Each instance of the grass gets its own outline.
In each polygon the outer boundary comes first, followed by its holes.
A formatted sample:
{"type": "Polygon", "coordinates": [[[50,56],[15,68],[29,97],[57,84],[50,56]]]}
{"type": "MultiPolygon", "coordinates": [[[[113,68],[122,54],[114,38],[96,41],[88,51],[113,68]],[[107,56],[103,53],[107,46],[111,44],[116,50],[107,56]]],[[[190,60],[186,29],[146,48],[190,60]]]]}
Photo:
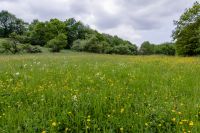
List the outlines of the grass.
{"type": "Polygon", "coordinates": [[[67,53],[55,54],[15,55],[0,55],[0,132],[5,133],[25,133],[27,132],[34,133],[71,132],[148,132],[200,132],[200,58],[196,57],[192,58],[157,56],[128,56],[106,55],[66,52],[67,53]]]}

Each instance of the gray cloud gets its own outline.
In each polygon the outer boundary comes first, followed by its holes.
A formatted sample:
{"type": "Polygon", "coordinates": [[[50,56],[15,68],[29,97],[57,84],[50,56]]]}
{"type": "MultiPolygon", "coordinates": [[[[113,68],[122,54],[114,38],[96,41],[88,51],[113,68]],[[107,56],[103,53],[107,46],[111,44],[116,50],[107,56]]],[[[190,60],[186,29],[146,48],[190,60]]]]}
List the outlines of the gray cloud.
{"type": "Polygon", "coordinates": [[[51,18],[58,18],[64,20],[68,18],[73,17],[80,20],[101,32],[105,32],[114,35],[116,34],[121,37],[128,40],[139,44],[143,41],[148,40],[157,43],[168,41],[170,41],[171,32],[174,27],[172,23],[174,19],[177,19],[184,10],[192,5],[195,0],[100,0],[102,1],[96,0],[55,0],[0,0],[0,10],[7,10],[11,12],[17,16],[24,19],[29,22],[35,19],[47,20],[51,18]]]}

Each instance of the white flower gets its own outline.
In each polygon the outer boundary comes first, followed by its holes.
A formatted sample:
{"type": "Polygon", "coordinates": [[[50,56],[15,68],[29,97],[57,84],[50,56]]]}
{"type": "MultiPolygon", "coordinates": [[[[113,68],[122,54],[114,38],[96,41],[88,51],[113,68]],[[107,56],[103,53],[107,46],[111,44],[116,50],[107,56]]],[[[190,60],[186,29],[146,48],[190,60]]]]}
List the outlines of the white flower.
{"type": "Polygon", "coordinates": [[[77,101],[77,96],[75,94],[73,97],[72,95],[72,100],[75,101],[77,101]]]}
{"type": "Polygon", "coordinates": [[[19,76],[21,74],[18,72],[14,74],[17,76],[19,76]]]}

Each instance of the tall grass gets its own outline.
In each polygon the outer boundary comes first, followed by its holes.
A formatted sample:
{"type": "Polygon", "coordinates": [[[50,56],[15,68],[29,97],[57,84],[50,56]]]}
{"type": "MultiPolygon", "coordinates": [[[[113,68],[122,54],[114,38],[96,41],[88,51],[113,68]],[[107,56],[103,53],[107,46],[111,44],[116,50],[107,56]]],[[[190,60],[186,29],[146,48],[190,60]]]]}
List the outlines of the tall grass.
{"type": "Polygon", "coordinates": [[[0,132],[10,133],[37,132],[49,133],[54,132],[135,132],[200,132],[200,58],[189,58],[156,56],[128,56],[106,55],[75,53],[64,53],[62,54],[46,54],[30,55],[0,56],[0,132]]]}

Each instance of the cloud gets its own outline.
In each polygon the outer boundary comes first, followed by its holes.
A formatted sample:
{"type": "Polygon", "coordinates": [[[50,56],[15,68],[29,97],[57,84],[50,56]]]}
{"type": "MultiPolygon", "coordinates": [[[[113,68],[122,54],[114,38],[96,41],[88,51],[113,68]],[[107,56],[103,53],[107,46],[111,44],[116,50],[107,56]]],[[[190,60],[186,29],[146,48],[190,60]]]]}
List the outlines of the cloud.
{"type": "Polygon", "coordinates": [[[64,20],[68,18],[73,17],[80,20],[101,32],[109,33],[110,34],[115,35],[115,34],[134,43],[139,44],[146,40],[152,41],[154,43],[158,43],[168,41],[170,41],[171,32],[174,27],[172,22],[180,16],[186,8],[191,7],[195,0],[131,0],[80,0],[29,0],[0,0],[0,10],[7,10],[14,14],[18,17],[22,18],[26,21],[30,22],[34,19],[48,20],[51,18],[58,18],[64,20]]]}

